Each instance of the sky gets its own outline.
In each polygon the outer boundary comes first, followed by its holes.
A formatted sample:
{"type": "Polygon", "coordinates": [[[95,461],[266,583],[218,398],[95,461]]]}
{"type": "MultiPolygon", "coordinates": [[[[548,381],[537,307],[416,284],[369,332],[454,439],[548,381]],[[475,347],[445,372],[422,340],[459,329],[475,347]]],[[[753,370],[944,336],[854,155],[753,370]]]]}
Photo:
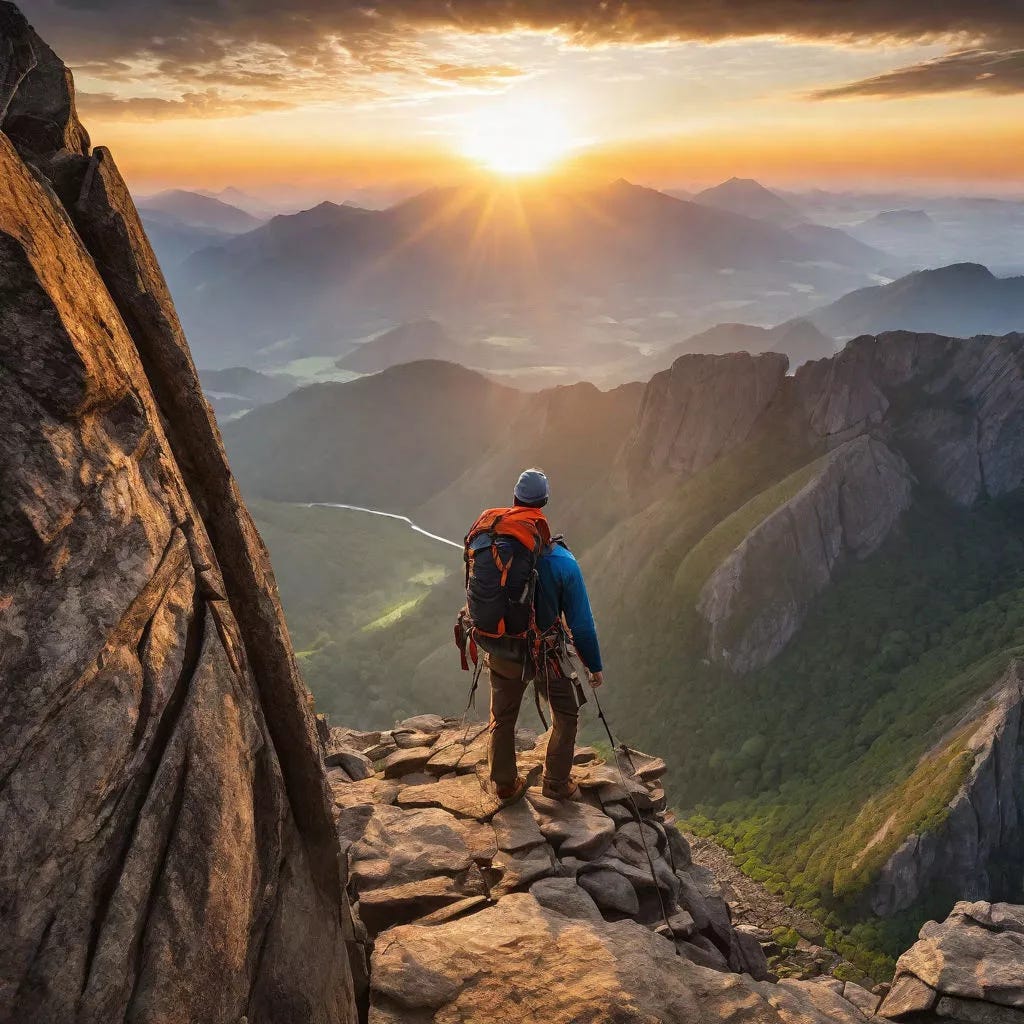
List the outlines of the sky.
{"type": "Polygon", "coordinates": [[[366,0],[356,3],[331,0],[24,0],[23,12],[74,71],[81,114],[95,143],[109,146],[137,192],[169,187],[224,188],[331,195],[416,188],[484,173],[515,175],[553,172],[586,178],[623,178],[658,187],[702,187],[734,175],[782,186],[1024,194],[1024,0],[555,0],[366,0]]]}

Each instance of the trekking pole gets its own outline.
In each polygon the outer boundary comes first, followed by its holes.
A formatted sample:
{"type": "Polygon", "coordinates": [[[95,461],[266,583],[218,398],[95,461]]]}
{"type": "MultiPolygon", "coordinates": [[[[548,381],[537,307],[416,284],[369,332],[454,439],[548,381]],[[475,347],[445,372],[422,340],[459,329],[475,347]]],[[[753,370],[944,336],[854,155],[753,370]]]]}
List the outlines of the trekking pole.
{"type": "MultiPolygon", "coordinates": [[[[669,918],[667,907],[658,882],[654,862],[644,832],[644,826],[638,806],[626,782],[620,762],[616,756],[615,763],[620,780],[638,827],[638,830],[660,906],[663,921],[668,933],[667,937],[672,941],[676,954],[681,955],[674,941],[674,934],[669,918]]],[[[596,688],[591,688],[599,718],[603,725],[612,748],[613,756],[616,750],[621,748],[629,762],[635,778],[637,774],[635,764],[631,758],[629,748],[624,744],[617,745],[610,726],[599,699],[596,688]]]]}

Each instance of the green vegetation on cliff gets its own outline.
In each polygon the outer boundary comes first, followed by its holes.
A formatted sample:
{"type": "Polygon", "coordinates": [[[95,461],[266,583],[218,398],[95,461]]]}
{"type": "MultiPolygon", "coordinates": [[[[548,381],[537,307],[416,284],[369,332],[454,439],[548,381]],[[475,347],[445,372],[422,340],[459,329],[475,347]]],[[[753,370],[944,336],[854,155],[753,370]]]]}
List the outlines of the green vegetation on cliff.
{"type": "Polygon", "coordinates": [[[961,735],[946,736],[959,714],[998,679],[1012,655],[1024,652],[1024,495],[1019,493],[968,512],[923,495],[885,546],[867,562],[851,564],[814,607],[793,644],[770,666],[741,678],[704,661],[688,630],[661,636],[632,650],[631,676],[644,680],[643,696],[620,694],[614,710],[622,731],[664,754],[671,768],[670,787],[682,806],[691,806],[690,827],[714,837],[732,851],[743,870],[845,932],[835,937],[860,964],[881,974],[925,915],[921,907],[885,924],[870,921],[858,899],[882,863],[908,834],[937,828],[973,761],[961,735]]]}

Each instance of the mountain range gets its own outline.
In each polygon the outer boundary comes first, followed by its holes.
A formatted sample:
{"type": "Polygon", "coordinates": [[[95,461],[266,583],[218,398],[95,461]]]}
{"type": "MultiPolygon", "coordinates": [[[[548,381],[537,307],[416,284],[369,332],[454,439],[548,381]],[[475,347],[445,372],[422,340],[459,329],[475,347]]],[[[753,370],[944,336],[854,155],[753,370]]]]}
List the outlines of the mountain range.
{"type": "Polygon", "coordinates": [[[949,334],[967,337],[977,334],[1003,334],[1024,329],[1024,277],[998,278],[985,267],[977,264],[963,263],[912,274],[888,284],[858,290],[821,309],[810,312],[806,318],[823,331],[838,339],[897,329],[949,334]]]}
{"type": "Polygon", "coordinates": [[[160,214],[192,227],[206,228],[227,234],[241,234],[261,226],[262,220],[239,208],[218,198],[182,189],[173,189],[138,199],[138,208],[143,215],[160,214]]]}
{"type": "Polygon", "coordinates": [[[836,295],[860,282],[884,258],[851,239],[825,235],[799,236],[773,224],[690,202],[620,181],[607,187],[563,192],[551,187],[518,190],[470,187],[431,190],[388,209],[372,211],[326,203],[298,215],[275,218],[262,227],[193,255],[170,275],[177,300],[203,362],[212,367],[235,361],[255,366],[286,354],[343,353],[346,340],[363,336],[385,317],[393,323],[432,317],[459,328],[470,323],[478,337],[507,332],[521,333],[523,323],[554,352],[582,315],[649,316],[665,302],[693,316],[686,298],[700,294],[700,309],[732,300],[740,288],[767,291],[767,311],[803,308],[818,288],[836,295]],[[807,291],[791,290],[788,281],[805,279],[807,291]]]}

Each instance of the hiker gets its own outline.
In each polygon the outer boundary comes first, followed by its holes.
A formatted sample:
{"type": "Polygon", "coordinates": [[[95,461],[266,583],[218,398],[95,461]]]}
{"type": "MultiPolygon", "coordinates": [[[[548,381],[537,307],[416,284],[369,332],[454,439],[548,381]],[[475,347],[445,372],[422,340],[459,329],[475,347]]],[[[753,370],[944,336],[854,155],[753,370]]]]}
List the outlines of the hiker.
{"type": "Polygon", "coordinates": [[[491,689],[489,731],[489,775],[501,804],[510,804],[523,797],[530,782],[517,772],[515,730],[522,699],[531,682],[546,697],[553,719],[542,779],[543,796],[563,800],[577,798],[579,790],[571,778],[580,703],[585,699],[565,669],[565,625],[594,689],[603,684],[601,653],[589,599],[579,565],[561,537],[552,538],[543,510],[550,498],[547,476],[539,469],[524,470],[515,485],[513,508],[485,511],[466,537],[468,609],[473,615],[471,634],[485,651],[491,689]],[[497,602],[493,608],[486,607],[491,596],[497,602]],[[500,572],[500,590],[495,577],[500,572]]]}

